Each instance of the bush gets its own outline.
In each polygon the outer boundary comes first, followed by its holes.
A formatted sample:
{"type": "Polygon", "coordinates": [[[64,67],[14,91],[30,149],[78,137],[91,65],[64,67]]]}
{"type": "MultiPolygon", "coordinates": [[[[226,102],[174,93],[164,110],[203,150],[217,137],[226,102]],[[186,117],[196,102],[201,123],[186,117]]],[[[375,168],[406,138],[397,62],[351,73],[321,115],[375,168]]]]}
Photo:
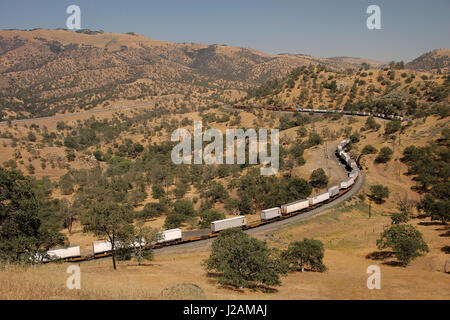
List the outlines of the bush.
{"type": "Polygon", "coordinates": [[[409,265],[410,261],[418,257],[422,253],[428,252],[429,248],[424,240],[422,235],[414,226],[401,224],[399,225],[395,225],[385,230],[377,241],[377,246],[379,249],[392,248],[396,257],[403,266],[409,265]]]}
{"type": "Polygon", "coordinates": [[[322,168],[317,168],[319,169],[314,170],[311,175],[310,178],[310,183],[313,187],[318,188],[324,188],[327,186],[328,182],[328,178],[325,172],[322,168]]]}
{"type": "Polygon", "coordinates": [[[369,116],[371,117],[368,117],[365,123],[364,129],[365,128],[367,130],[373,130],[378,131],[381,126],[382,125],[378,124],[373,116],[369,116]]]}
{"type": "Polygon", "coordinates": [[[362,150],[362,154],[376,154],[378,150],[373,146],[369,144],[370,145],[366,145],[362,150]]]}
{"type": "Polygon", "coordinates": [[[392,149],[391,149],[388,147],[384,147],[380,149],[380,150],[377,157],[376,156],[375,162],[380,163],[385,163],[391,160],[393,153],[392,149]]]}
{"type": "Polygon", "coordinates": [[[200,219],[199,226],[202,228],[209,228],[211,224],[211,222],[218,220],[221,220],[226,218],[224,213],[214,210],[205,210],[200,216],[201,221],[200,219]]]}
{"type": "Polygon", "coordinates": [[[167,212],[168,208],[167,207],[164,203],[158,202],[160,203],[147,203],[144,207],[139,213],[140,217],[141,218],[145,220],[154,218],[158,217],[167,212]]]}
{"type": "Polygon", "coordinates": [[[374,185],[370,187],[370,192],[372,192],[368,195],[371,200],[378,204],[380,204],[384,203],[386,198],[388,198],[390,193],[388,187],[381,185],[374,185]]]}
{"type": "Polygon", "coordinates": [[[386,124],[385,130],[385,134],[387,135],[392,134],[400,130],[401,128],[401,121],[397,120],[392,120],[386,124]]]}
{"type": "Polygon", "coordinates": [[[324,252],[325,251],[323,243],[321,241],[312,239],[305,239],[301,241],[290,242],[288,249],[283,252],[282,255],[283,260],[286,262],[290,270],[294,271],[301,270],[303,273],[306,267],[311,271],[315,271],[322,272],[326,271],[326,266],[323,264],[324,252]]]}
{"type": "Polygon", "coordinates": [[[160,199],[165,196],[165,192],[162,186],[160,185],[153,185],[152,188],[152,197],[155,199],[160,199]]]}
{"type": "Polygon", "coordinates": [[[314,132],[310,132],[308,141],[307,142],[308,147],[311,147],[322,144],[323,142],[322,138],[321,137],[318,133],[314,132]]]}
{"type": "Polygon", "coordinates": [[[167,216],[165,220],[164,227],[168,229],[176,228],[180,226],[181,226],[182,223],[186,221],[186,217],[183,215],[174,211],[171,211],[167,216]]]}
{"type": "Polygon", "coordinates": [[[208,270],[214,270],[220,273],[219,283],[229,285],[236,287],[250,287],[259,284],[271,286],[277,286],[281,285],[280,276],[287,274],[287,266],[276,256],[275,251],[268,248],[265,242],[251,237],[243,232],[240,228],[224,230],[219,236],[212,244],[210,257],[201,264],[208,270]]]}

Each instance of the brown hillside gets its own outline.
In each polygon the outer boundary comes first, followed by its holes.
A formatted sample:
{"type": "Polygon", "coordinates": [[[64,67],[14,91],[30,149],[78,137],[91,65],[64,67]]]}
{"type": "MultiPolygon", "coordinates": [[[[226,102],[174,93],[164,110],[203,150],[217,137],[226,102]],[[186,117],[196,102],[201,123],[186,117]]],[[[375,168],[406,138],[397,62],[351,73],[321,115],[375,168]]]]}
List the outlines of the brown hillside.
{"type": "Polygon", "coordinates": [[[407,67],[417,70],[435,72],[448,72],[450,64],[450,49],[439,49],[424,54],[417,58],[407,64],[407,67]]]}
{"type": "Polygon", "coordinates": [[[233,47],[222,45],[207,45],[191,43],[173,43],[151,39],[135,33],[119,34],[85,30],[78,31],[36,29],[31,31],[6,30],[0,31],[0,103],[5,119],[7,114],[18,117],[43,116],[99,106],[107,106],[113,102],[122,99],[138,100],[178,93],[183,95],[187,92],[204,97],[208,97],[214,101],[228,99],[210,97],[211,94],[221,96],[224,90],[231,89],[243,91],[270,78],[286,76],[294,67],[322,64],[337,70],[341,70],[351,67],[359,67],[363,60],[355,58],[342,60],[318,58],[305,55],[293,55],[289,54],[269,55],[250,49],[233,47]]]}

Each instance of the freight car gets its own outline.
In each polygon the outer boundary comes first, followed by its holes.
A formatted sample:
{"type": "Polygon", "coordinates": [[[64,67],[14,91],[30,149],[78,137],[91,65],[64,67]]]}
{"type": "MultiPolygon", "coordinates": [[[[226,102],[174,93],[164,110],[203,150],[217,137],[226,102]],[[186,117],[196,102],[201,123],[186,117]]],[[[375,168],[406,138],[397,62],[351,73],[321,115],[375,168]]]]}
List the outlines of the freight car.
{"type": "Polygon", "coordinates": [[[173,229],[172,229],[164,231],[160,233],[160,239],[156,242],[159,243],[171,242],[175,241],[183,239],[182,238],[182,233],[181,229],[177,228],[173,229]]]}
{"type": "Polygon", "coordinates": [[[355,162],[352,158],[349,162],[349,166],[353,169],[357,169],[358,167],[356,161],[355,162]]]}
{"type": "Polygon", "coordinates": [[[303,199],[297,201],[282,205],[281,207],[281,211],[282,215],[285,215],[293,212],[298,211],[305,209],[309,207],[309,199],[303,199]]]}
{"type": "Polygon", "coordinates": [[[332,197],[338,194],[339,192],[339,188],[340,190],[339,186],[334,186],[330,188],[329,187],[328,192],[330,197],[332,197]]]}
{"type": "Polygon", "coordinates": [[[345,181],[342,181],[340,184],[340,189],[346,189],[353,185],[354,181],[355,180],[351,178],[345,181]]]}
{"type": "Polygon", "coordinates": [[[358,170],[352,170],[349,174],[349,178],[355,179],[357,178],[359,174],[358,170]]]}
{"type": "Polygon", "coordinates": [[[328,192],[324,192],[324,193],[319,194],[315,196],[312,197],[308,197],[310,206],[312,206],[327,200],[331,197],[330,196],[328,192]]]}
{"type": "Polygon", "coordinates": [[[275,219],[281,216],[281,211],[280,207],[276,207],[272,208],[263,210],[260,211],[261,221],[263,221],[275,219]]]}
{"type": "Polygon", "coordinates": [[[102,254],[108,252],[110,252],[112,249],[112,245],[110,241],[103,240],[101,241],[94,241],[92,244],[94,256],[98,254],[102,254]]]}
{"type": "MultiPolygon", "coordinates": [[[[309,210],[319,206],[331,198],[338,196],[347,192],[355,182],[359,175],[359,170],[354,168],[356,163],[344,150],[345,146],[351,141],[348,138],[339,143],[337,151],[338,155],[353,169],[349,174],[349,179],[340,183],[339,186],[330,187],[328,191],[308,198],[281,205],[281,207],[277,207],[264,210],[261,210],[261,220],[247,225],[247,220],[245,216],[240,216],[211,222],[211,233],[183,239],[181,229],[172,229],[161,232],[161,239],[151,244],[147,244],[143,241],[134,243],[130,246],[144,246],[148,248],[159,248],[163,246],[183,243],[207,239],[217,236],[220,231],[230,228],[237,227],[254,228],[269,223],[273,220],[288,218],[294,215],[299,214],[304,210],[309,210]]],[[[55,249],[48,251],[45,261],[60,260],[79,261],[92,259],[92,257],[99,258],[107,256],[111,254],[112,247],[109,241],[97,241],[93,243],[93,250],[94,256],[90,255],[83,257],[80,256],[80,250],[79,246],[72,246],[67,248],[55,249]]],[[[115,247],[121,247],[120,241],[115,247]]],[[[40,261],[44,259],[36,259],[40,261]]]]}
{"type": "Polygon", "coordinates": [[[227,229],[237,227],[241,227],[246,226],[247,222],[247,220],[245,216],[237,216],[239,217],[235,217],[211,222],[211,232],[214,233],[227,229]]]}
{"type": "Polygon", "coordinates": [[[71,258],[77,258],[81,256],[80,247],[79,245],[74,245],[66,248],[58,248],[47,251],[46,256],[41,260],[44,262],[59,260],[65,260],[71,258]]]}

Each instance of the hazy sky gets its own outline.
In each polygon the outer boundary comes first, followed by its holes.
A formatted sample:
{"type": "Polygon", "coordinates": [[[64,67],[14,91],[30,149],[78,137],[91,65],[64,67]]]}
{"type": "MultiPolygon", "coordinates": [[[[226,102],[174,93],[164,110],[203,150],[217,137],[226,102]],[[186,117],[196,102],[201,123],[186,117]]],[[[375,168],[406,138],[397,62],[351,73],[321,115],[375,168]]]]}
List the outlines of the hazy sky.
{"type": "Polygon", "coordinates": [[[92,0],[75,1],[55,0],[26,1],[22,0],[0,0],[0,29],[65,28],[68,15],[66,9],[68,5],[75,4],[81,7],[81,28],[122,33],[133,31],[154,39],[176,42],[197,42],[207,44],[225,44],[242,47],[249,47],[268,53],[302,53],[320,57],[342,56],[365,57],[383,61],[400,60],[407,62],[428,51],[440,48],[450,48],[450,0],[417,1],[413,0],[322,0],[279,0],[275,1],[257,0],[181,0],[177,1],[125,0],[120,1],[92,0]],[[367,17],[366,8],[372,4],[379,5],[381,9],[381,30],[369,30],[366,26],[367,17]]]}

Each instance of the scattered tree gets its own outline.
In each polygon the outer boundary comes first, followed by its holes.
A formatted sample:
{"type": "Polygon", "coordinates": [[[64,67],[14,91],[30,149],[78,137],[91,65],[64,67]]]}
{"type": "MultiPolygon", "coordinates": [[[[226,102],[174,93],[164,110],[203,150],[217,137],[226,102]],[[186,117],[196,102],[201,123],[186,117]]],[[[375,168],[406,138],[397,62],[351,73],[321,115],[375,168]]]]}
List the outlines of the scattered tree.
{"type": "Polygon", "coordinates": [[[380,239],[377,240],[377,247],[381,250],[387,248],[392,248],[397,259],[402,265],[406,266],[414,259],[418,257],[422,253],[428,252],[429,250],[428,246],[424,240],[422,235],[414,226],[403,224],[397,224],[399,225],[394,225],[387,229],[381,234],[380,239]]]}
{"type": "Polygon", "coordinates": [[[287,263],[290,270],[301,270],[301,272],[304,272],[305,268],[309,268],[309,270],[314,271],[324,272],[326,270],[326,266],[323,264],[324,252],[325,250],[322,242],[318,240],[310,239],[305,239],[301,241],[290,242],[288,249],[283,252],[282,256],[286,263],[287,263]]]}
{"type": "Polygon", "coordinates": [[[327,186],[328,182],[328,178],[325,172],[322,168],[317,168],[319,169],[314,170],[311,175],[310,178],[310,183],[313,187],[318,188],[324,188],[327,186]]]}
{"type": "Polygon", "coordinates": [[[285,275],[287,271],[287,266],[275,255],[275,251],[268,248],[265,242],[251,237],[238,228],[234,228],[225,230],[213,241],[210,257],[202,263],[207,270],[214,270],[220,273],[219,283],[229,285],[236,287],[249,287],[253,285],[260,284],[271,286],[281,286],[280,275],[285,275]]]}

